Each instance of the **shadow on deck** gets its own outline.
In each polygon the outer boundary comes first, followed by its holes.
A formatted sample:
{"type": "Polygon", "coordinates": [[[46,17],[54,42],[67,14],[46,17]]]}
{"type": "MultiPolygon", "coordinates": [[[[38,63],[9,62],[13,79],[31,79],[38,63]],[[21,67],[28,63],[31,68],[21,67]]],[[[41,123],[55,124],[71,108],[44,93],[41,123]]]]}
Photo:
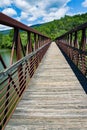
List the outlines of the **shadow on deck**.
{"type": "Polygon", "coordinates": [[[86,94],[87,94],[87,79],[82,73],[75,65],[65,53],[60,49],[63,55],[72,69],[80,83],[86,94]]]}

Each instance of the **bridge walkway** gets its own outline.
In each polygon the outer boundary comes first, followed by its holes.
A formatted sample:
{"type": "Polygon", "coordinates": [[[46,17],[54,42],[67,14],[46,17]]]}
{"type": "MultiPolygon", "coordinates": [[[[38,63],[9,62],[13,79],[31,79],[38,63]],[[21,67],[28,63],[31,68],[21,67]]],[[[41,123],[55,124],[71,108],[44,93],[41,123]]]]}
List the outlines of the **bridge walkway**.
{"type": "Polygon", "coordinates": [[[29,86],[25,91],[22,98],[17,107],[14,113],[6,127],[5,130],[87,130],[87,97],[84,91],[77,78],[73,72],[69,65],[55,43],[53,42],[50,46],[42,61],[39,66],[29,84],[29,86]]]}

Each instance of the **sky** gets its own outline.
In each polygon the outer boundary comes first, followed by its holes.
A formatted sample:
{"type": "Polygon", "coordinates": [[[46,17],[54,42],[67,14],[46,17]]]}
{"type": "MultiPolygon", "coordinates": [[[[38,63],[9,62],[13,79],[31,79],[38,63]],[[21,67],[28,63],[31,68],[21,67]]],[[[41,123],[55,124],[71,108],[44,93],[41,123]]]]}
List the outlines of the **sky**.
{"type": "MultiPolygon", "coordinates": [[[[0,0],[0,12],[1,12],[21,22],[29,26],[37,24],[39,24],[51,21],[57,19],[61,19],[59,18],[66,16],[64,15],[68,15],[72,16],[78,14],[86,13],[87,11],[87,0],[0,0]]],[[[0,25],[0,29],[6,29],[6,27],[0,25]]]]}

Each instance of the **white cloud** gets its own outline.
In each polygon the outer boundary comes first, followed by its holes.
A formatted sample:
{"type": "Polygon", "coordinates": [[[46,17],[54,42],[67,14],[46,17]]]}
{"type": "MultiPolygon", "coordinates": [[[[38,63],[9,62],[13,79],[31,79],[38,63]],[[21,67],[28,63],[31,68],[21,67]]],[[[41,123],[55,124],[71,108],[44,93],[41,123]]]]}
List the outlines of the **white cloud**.
{"type": "MultiPolygon", "coordinates": [[[[6,1],[8,2],[8,7],[5,8],[5,10],[4,8],[2,12],[8,15],[13,17],[19,21],[23,22],[28,25],[40,23],[48,22],[52,20],[61,18],[62,17],[69,11],[69,7],[67,5],[68,2],[72,0],[66,0],[66,1],[64,0],[3,0],[4,5],[6,5],[5,2],[6,1]],[[18,14],[18,16],[16,11],[18,11],[18,10],[15,9],[18,8],[19,10],[18,14]]],[[[1,3],[2,0],[0,2],[1,3]]]]}
{"type": "Polygon", "coordinates": [[[7,29],[11,29],[13,28],[3,25],[0,24],[0,31],[7,30],[7,29]]]}
{"type": "Polygon", "coordinates": [[[32,24],[28,24],[27,26],[32,26],[32,24]]]}
{"type": "Polygon", "coordinates": [[[1,8],[6,7],[11,5],[12,0],[0,0],[0,6],[1,8]]]}
{"type": "Polygon", "coordinates": [[[24,12],[21,12],[21,16],[20,19],[23,20],[28,18],[28,13],[24,12]]]}
{"type": "Polygon", "coordinates": [[[29,2],[26,1],[28,0],[13,0],[14,3],[16,7],[17,7],[23,11],[27,12],[30,8],[29,2]]]}
{"type": "Polygon", "coordinates": [[[67,15],[71,16],[84,14],[86,12],[80,12],[74,13],[68,12],[67,15]]]}
{"type": "Polygon", "coordinates": [[[20,19],[23,20],[25,19],[29,22],[37,20],[42,17],[43,21],[44,22],[45,22],[55,19],[59,19],[59,18],[64,16],[69,9],[69,6],[68,8],[67,3],[71,0],[65,0],[67,1],[63,0],[35,0],[37,1],[33,0],[28,0],[30,1],[24,0],[26,1],[22,0],[14,0],[15,5],[21,9],[22,10],[21,14],[20,19]]]}
{"type": "Polygon", "coordinates": [[[14,9],[10,8],[6,8],[1,12],[9,16],[13,16],[18,14],[17,13],[14,9]]]}
{"type": "Polygon", "coordinates": [[[85,0],[82,4],[83,7],[87,7],[87,0],[85,0]]]}
{"type": "Polygon", "coordinates": [[[47,14],[43,19],[43,21],[47,22],[50,21],[55,20],[53,19],[58,19],[64,16],[69,9],[69,7],[63,7],[65,8],[56,9],[52,9],[55,11],[50,12],[48,16],[47,14]]]}
{"type": "Polygon", "coordinates": [[[16,20],[20,22],[21,22],[21,21],[20,17],[15,17],[16,20]]]}

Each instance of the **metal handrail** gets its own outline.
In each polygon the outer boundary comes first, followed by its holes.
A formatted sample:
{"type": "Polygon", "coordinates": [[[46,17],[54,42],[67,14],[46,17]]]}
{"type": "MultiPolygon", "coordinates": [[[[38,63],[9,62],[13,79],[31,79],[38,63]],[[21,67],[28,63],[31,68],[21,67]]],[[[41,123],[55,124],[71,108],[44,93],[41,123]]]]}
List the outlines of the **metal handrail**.
{"type": "Polygon", "coordinates": [[[85,23],[81,25],[76,27],[76,28],[73,29],[59,37],[58,36],[55,40],[57,44],[60,48],[73,62],[75,64],[85,77],[87,77],[87,43],[86,45],[87,39],[87,35],[86,37],[87,33],[87,23],[85,23]],[[79,35],[80,33],[80,37],[79,39],[79,35]]]}
{"type": "MultiPolygon", "coordinates": [[[[4,71],[0,72],[0,130],[2,130],[6,127],[5,126],[10,118],[12,114],[16,107],[16,106],[21,98],[23,93],[24,93],[24,90],[28,87],[29,83],[29,82],[38,66],[41,61],[41,60],[46,52],[50,44],[51,40],[50,38],[31,28],[9,17],[1,13],[0,14],[0,24],[6,25],[14,28],[13,45],[12,50],[11,61],[12,63],[13,52],[14,54],[14,48],[16,48],[16,54],[17,62],[13,64],[12,64],[7,68],[4,71]],[[21,55],[22,51],[23,53],[23,49],[21,44],[20,29],[21,29],[27,32],[27,45],[26,50],[27,54],[22,59],[21,55]],[[33,34],[34,44],[34,50],[32,50],[32,44],[31,40],[32,38],[31,34],[33,34]]],[[[2,62],[4,64],[3,58],[2,60],[1,58],[2,62]]]]}
{"type": "Polygon", "coordinates": [[[22,23],[12,18],[11,18],[8,16],[0,12],[0,24],[7,25],[7,26],[21,29],[25,31],[28,31],[33,33],[38,34],[47,38],[50,38],[46,36],[32,28],[26,25],[25,25],[22,23]]]}

